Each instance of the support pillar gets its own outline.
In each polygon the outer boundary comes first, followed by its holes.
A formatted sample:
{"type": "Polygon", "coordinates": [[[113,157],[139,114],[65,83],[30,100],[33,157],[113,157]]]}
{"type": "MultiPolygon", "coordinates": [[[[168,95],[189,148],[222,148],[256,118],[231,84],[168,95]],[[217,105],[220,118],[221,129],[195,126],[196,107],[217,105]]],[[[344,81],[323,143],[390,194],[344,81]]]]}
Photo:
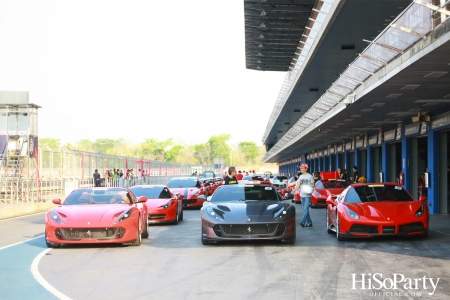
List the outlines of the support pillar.
{"type": "Polygon", "coordinates": [[[427,148],[427,156],[429,176],[429,184],[427,198],[428,196],[428,204],[430,213],[434,214],[438,213],[439,193],[438,185],[439,179],[439,169],[438,160],[439,156],[438,139],[438,133],[434,131],[428,131],[427,148]]]}
{"type": "Polygon", "coordinates": [[[388,182],[388,174],[389,158],[388,143],[384,142],[383,141],[381,150],[382,152],[382,168],[381,172],[383,177],[383,182],[388,182]]]}

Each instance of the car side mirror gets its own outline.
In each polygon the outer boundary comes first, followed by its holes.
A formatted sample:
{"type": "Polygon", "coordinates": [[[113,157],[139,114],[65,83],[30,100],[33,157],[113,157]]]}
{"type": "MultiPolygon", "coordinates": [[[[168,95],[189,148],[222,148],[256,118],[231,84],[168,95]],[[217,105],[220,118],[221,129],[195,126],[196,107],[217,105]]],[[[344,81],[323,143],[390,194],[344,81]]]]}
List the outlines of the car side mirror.
{"type": "Polygon", "coordinates": [[[336,206],[335,200],[333,198],[329,197],[328,199],[327,197],[326,203],[329,205],[336,206]]]}
{"type": "Polygon", "coordinates": [[[60,205],[61,203],[61,199],[59,198],[54,198],[56,199],[52,199],[52,202],[55,204],[60,205]]]}
{"type": "Polygon", "coordinates": [[[203,202],[207,201],[207,198],[203,195],[199,195],[197,198],[197,200],[203,202]]]}
{"type": "Polygon", "coordinates": [[[420,196],[419,199],[419,201],[426,201],[427,200],[427,196],[420,196]]]}
{"type": "Polygon", "coordinates": [[[148,198],[145,196],[141,196],[137,198],[138,202],[137,200],[138,203],[143,203],[147,202],[148,198]]]}

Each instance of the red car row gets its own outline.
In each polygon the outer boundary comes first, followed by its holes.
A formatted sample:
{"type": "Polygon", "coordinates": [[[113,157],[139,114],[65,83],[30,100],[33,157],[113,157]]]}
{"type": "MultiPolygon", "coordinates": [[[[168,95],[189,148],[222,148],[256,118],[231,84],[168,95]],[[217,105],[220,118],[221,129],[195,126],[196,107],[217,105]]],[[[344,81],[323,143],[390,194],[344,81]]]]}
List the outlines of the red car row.
{"type": "Polygon", "coordinates": [[[183,219],[183,207],[202,207],[203,202],[197,200],[200,195],[209,196],[222,183],[218,180],[202,182],[198,177],[172,178],[167,185],[146,185],[134,186],[129,189],[120,187],[98,188],[84,188],[75,190],[69,194],[63,204],[60,199],[54,199],[53,203],[61,205],[48,211],[45,220],[45,239],[48,247],[57,247],[63,244],[92,243],[119,243],[140,246],[142,238],[148,238],[147,223],[171,223],[176,224],[183,219]]]}

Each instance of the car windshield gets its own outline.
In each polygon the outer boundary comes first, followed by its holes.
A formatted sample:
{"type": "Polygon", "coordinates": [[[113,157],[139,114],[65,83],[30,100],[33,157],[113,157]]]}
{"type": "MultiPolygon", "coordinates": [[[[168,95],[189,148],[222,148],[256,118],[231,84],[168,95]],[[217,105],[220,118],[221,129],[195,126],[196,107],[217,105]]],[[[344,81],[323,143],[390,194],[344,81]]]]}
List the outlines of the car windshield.
{"type": "Polygon", "coordinates": [[[277,201],[281,199],[276,191],[274,187],[265,185],[229,185],[225,186],[222,186],[217,189],[210,200],[212,203],[217,202],[224,202],[240,200],[240,201],[253,200],[268,200],[277,201]]]}
{"type": "Polygon", "coordinates": [[[343,189],[348,187],[349,185],[349,183],[345,180],[321,180],[316,183],[316,188],[326,188],[324,189],[331,188],[341,188],[343,189]],[[322,186],[318,187],[318,183],[321,182],[322,184],[322,186]]]}
{"type": "Polygon", "coordinates": [[[352,188],[348,191],[345,199],[345,203],[375,202],[402,201],[413,201],[412,197],[409,194],[405,189],[400,186],[378,184],[374,184],[370,185],[359,186],[352,188]]]}
{"type": "Polygon", "coordinates": [[[285,176],[277,176],[273,177],[273,180],[283,181],[289,179],[285,176]]]}
{"type": "Polygon", "coordinates": [[[253,180],[262,181],[265,179],[261,176],[244,176],[242,180],[253,180]]]}
{"type": "Polygon", "coordinates": [[[69,205],[92,204],[129,204],[133,203],[131,197],[125,189],[119,188],[109,188],[105,189],[80,189],[76,190],[69,194],[65,201],[64,201],[63,205],[69,205]]]}
{"type": "Polygon", "coordinates": [[[200,187],[198,183],[198,180],[190,178],[174,178],[169,181],[167,185],[170,188],[175,188],[196,187],[200,187]]]}
{"type": "Polygon", "coordinates": [[[130,188],[130,189],[137,197],[143,196],[147,197],[149,199],[167,199],[171,198],[171,194],[167,188],[163,186],[158,186],[147,185],[143,186],[135,186],[130,188]]]}

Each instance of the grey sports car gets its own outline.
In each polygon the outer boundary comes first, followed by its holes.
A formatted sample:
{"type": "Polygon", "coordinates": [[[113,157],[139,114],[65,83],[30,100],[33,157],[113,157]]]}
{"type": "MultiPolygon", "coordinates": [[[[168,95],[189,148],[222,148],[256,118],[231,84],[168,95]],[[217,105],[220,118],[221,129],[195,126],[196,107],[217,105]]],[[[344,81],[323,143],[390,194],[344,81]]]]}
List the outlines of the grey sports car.
{"type": "Polygon", "coordinates": [[[285,202],[283,198],[271,184],[239,184],[235,185],[224,185],[219,187],[211,197],[198,196],[198,200],[204,202],[201,210],[202,232],[201,237],[203,245],[219,241],[234,240],[279,240],[291,244],[295,243],[296,238],[295,207],[288,202],[285,202]]]}

